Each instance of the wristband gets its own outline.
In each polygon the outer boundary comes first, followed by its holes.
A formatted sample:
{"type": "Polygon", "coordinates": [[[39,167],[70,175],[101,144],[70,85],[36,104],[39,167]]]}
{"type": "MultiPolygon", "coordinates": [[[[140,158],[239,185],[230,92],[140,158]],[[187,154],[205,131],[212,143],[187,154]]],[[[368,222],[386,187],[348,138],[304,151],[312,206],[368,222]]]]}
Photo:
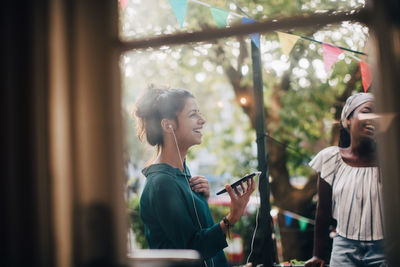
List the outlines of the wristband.
{"type": "Polygon", "coordinates": [[[227,231],[229,239],[231,238],[230,235],[230,228],[233,227],[233,226],[226,217],[226,215],[223,219],[223,222],[227,229],[227,231]]]}

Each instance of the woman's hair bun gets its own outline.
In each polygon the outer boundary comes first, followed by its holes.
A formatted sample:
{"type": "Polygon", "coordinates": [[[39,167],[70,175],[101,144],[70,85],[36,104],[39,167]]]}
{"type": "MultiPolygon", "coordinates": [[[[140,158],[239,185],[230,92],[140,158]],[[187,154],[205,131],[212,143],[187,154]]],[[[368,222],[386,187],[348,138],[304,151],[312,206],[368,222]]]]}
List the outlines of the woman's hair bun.
{"type": "Polygon", "coordinates": [[[136,103],[136,108],[135,115],[139,118],[148,118],[152,115],[154,114],[156,106],[155,104],[157,100],[158,97],[163,93],[165,89],[161,89],[156,87],[155,85],[151,84],[144,92],[139,98],[137,102],[136,103]]]}

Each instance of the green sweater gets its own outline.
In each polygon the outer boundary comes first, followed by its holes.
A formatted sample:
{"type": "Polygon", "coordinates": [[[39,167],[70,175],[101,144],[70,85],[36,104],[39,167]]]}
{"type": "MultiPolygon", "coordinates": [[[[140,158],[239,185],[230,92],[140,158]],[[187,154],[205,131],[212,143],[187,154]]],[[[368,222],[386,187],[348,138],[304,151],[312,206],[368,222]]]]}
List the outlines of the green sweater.
{"type": "MultiPolygon", "coordinates": [[[[189,186],[184,173],[178,169],[166,164],[154,164],[142,170],[147,179],[140,201],[140,214],[145,226],[145,230],[146,238],[150,248],[159,249],[193,249],[199,251],[203,258],[207,260],[207,265],[212,267],[211,257],[215,267],[224,266],[228,266],[223,250],[227,246],[226,237],[219,224],[214,222],[206,199],[202,194],[198,194],[192,191],[189,186]],[[193,203],[193,198],[202,228],[200,228],[193,203]]],[[[187,178],[191,177],[190,172],[185,165],[185,170],[187,178]]]]}

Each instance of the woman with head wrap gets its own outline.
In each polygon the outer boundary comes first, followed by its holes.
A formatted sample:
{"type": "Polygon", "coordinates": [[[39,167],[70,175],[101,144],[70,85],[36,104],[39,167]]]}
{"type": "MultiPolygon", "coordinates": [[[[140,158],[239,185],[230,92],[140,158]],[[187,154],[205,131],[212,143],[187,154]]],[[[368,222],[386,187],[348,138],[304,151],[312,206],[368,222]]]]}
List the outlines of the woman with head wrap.
{"type": "Polygon", "coordinates": [[[329,255],[327,252],[329,228],[332,218],[337,222],[330,260],[330,267],[345,266],[386,266],[383,250],[383,210],[380,171],[377,165],[375,150],[375,130],[376,126],[374,121],[366,118],[374,112],[375,104],[373,95],[369,93],[358,93],[348,98],[342,111],[341,118],[341,130],[339,146],[332,146],[321,150],[309,164],[318,174],[318,199],[314,240],[314,256],[306,262],[306,266],[324,266],[325,262],[329,255]]]}

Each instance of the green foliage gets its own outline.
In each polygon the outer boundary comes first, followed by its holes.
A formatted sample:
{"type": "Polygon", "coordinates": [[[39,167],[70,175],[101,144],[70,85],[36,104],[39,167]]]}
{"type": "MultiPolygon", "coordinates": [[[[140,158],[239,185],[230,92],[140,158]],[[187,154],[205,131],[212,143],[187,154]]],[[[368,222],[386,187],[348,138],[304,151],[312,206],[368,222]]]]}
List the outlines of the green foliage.
{"type": "Polygon", "coordinates": [[[278,264],[281,266],[302,266],[304,265],[306,261],[297,260],[295,259],[291,259],[293,260],[283,262],[278,264]]]}
{"type": "MultiPolygon", "coordinates": [[[[246,213],[234,226],[230,234],[238,234],[243,240],[243,259],[246,260],[250,252],[251,246],[251,242],[253,234],[255,227],[256,211],[251,213],[246,213]]],[[[225,216],[229,213],[229,207],[225,206],[217,205],[210,205],[210,209],[212,214],[215,221],[219,221],[225,216]]]]}
{"type": "Polygon", "coordinates": [[[255,213],[247,214],[240,219],[235,225],[232,231],[237,234],[238,234],[242,237],[243,241],[243,259],[246,260],[250,252],[251,248],[251,243],[255,227],[256,217],[256,213],[254,212],[255,213]]]}
{"type": "MultiPolygon", "coordinates": [[[[203,173],[201,168],[198,174],[211,174],[229,178],[225,182],[257,168],[255,134],[248,116],[244,114],[235,96],[231,82],[225,70],[230,67],[237,72],[235,77],[241,75],[240,86],[252,89],[252,65],[250,56],[250,40],[245,36],[245,50],[248,54],[239,65],[239,56],[243,50],[238,38],[226,38],[206,43],[127,52],[121,56],[120,64],[122,71],[123,96],[122,100],[125,119],[125,132],[126,159],[134,163],[135,167],[141,169],[154,151],[138,141],[135,135],[135,122],[129,114],[139,93],[150,83],[188,89],[194,93],[201,109],[207,120],[203,134],[203,144],[188,151],[187,162],[199,162],[207,167],[212,173],[203,173]]],[[[330,144],[331,128],[336,110],[333,109],[337,97],[343,93],[359,62],[346,55],[339,59],[327,74],[323,69],[322,49],[319,43],[299,39],[288,57],[282,54],[280,43],[276,33],[272,32],[261,36],[261,49],[263,73],[264,101],[268,115],[267,120],[268,134],[286,146],[287,156],[286,166],[291,176],[308,176],[310,171],[306,163],[322,147],[330,144]]],[[[127,7],[120,17],[121,39],[139,38],[182,31],[193,31],[216,25],[208,8],[189,1],[184,28],[180,29],[167,0],[130,0],[127,7]]],[[[343,11],[356,9],[362,5],[357,1],[272,0],[268,1],[256,0],[240,0],[228,2],[221,0],[210,1],[201,0],[214,6],[240,14],[244,12],[256,20],[284,17],[333,10],[343,11]]],[[[292,33],[356,50],[362,51],[368,36],[368,29],[362,25],[346,22],[336,25],[319,26],[288,31],[292,33]]],[[[245,239],[244,245],[249,245],[249,234],[252,230],[254,219],[252,215],[243,219],[234,227],[245,239]]],[[[143,229],[138,213],[133,213],[134,219],[132,225],[140,243],[145,244],[143,229]]],[[[227,214],[226,207],[210,207],[216,220],[227,214]]],[[[240,23],[240,19],[230,16],[230,25],[240,23]]],[[[361,81],[356,81],[353,91],[361,91],[361,81]]],[[[138,206],[132,202],[132,211],[138,210],[138,206]]]]}
{"type": "Polygon", "coordinates": [[[213,217],[215,221],[221,221],[223,217],[227,215],[229,212],[229,208],[228,206],[218,205],[209,205],[212,216],[213,217]]]}
{"type": "Polygon", "coordinates": [[[130,112],[124,109],[122,112],[124,124],[123,123],[124,131],[124,159],[125,165],[130,162],[136,168],[141,169],[144,165],[146,160],[150,158],[152,153],[154,153],[154,149],[147,146],[140,142],[136,135],[136,120],[133,119],[132,110],[130,112]]]}
{"type": "Polygon", "coordinates": [[[137,195],[137,197],[131,198],[129,201],[128,205],[129,219],[129,223],[133,231],[135,236],[135,240],[138,246],[143,249],[148,248],[148,244],[146,240],[145,235],[144,225],[139,212],[139,205],[140,199],[137,195]]]}

